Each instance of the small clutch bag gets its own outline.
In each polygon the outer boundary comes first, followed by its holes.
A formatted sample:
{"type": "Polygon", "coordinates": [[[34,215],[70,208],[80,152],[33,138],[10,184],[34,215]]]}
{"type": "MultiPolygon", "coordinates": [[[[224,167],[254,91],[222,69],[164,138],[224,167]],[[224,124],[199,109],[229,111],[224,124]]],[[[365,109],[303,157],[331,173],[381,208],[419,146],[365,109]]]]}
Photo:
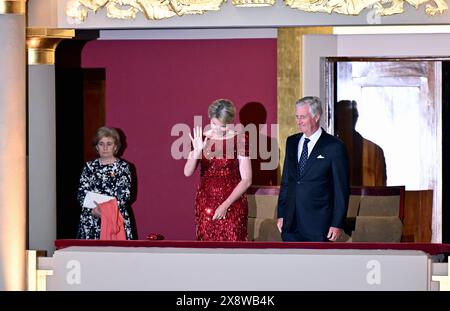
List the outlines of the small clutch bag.
{"type": "Polygon", "coordinates": [[[165,238],[162,234],[154,233],[150,233],[149,235],[148,233],[147,240],[164,240],[165,238]]]}

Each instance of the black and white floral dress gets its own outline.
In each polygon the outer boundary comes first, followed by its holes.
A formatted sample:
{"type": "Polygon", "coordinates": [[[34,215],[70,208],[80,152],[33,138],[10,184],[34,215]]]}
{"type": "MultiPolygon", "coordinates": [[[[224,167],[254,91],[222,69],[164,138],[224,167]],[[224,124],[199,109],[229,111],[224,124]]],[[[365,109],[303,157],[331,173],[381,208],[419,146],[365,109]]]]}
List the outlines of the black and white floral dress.
{"type": "MultiPolygon", "coordinates": [[[[125,161],[121,159],[117,159],[114,163],[102,165],[98,159],[85,163],[80,179],[77,198],[81,206],[82,206],[87,192],[91,191],[102,194],[115,197],[117,200],[119,209],[124,219],[124,225],[126,237],[128,240],[133,238],[132,233],[130,218],[127,208],[131,195],[131,174],[129,164],[125,161]]],[[[82,239],[100,239],[100,229],[101,223],[100,218],[91,215],[91,209],[82,207],[78,232],[77,238],[82,239]]]]}

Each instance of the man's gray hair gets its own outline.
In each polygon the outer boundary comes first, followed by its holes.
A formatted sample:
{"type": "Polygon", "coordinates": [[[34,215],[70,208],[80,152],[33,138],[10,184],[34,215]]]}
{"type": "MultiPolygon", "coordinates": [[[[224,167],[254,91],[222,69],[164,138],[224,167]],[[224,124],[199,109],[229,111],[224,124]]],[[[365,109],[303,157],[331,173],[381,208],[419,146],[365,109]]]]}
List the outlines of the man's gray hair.
{"type": "Polygon", "coordinates": [[[305,105],[309,105],[309,110],[312,116],[315,117],[318,113],[320,116],[320,118],[323,114],[323,112],[321,100],[317,97],[313,96],[308,96],[300,99],[296,102],[296,107],[301,107],[305,105]]]}

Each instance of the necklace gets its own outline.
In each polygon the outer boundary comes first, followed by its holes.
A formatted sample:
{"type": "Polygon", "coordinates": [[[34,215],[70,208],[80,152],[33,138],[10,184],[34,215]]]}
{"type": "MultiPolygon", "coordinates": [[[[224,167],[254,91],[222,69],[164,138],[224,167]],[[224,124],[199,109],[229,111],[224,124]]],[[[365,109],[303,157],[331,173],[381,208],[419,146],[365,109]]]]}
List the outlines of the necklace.
{"type": "Polygon", "coordinates": [[[104,159],[100,158],[99,161],[101,165],[107,165],[112,164],[117,160],[116,158],[108,159],[104,159]]]}

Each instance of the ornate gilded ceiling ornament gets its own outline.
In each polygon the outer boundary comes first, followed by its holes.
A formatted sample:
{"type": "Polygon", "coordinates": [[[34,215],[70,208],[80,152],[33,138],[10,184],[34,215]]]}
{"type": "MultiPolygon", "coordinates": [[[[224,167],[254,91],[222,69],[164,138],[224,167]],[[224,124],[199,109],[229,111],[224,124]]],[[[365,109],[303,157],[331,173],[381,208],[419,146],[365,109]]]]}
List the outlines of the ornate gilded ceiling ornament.
{"type": "Polygon", "coordinates": [[[275,4],[275,0],[232,0],[232,2],[233,6],[240,7],[262,7],[271,6],[275,4]]]}
{"type": "Polygon", "coordinates": [[[348,15],[357,15],[364,9],[380,1],[381,0],[284,0],[285,4],[290,7],[304,11],[311,12],[315,12],[336,13],[348,15]]]}
{"type": "Polygon", "coordinates": [[[203,14],[207,11],[219,11],[221,4],[227,0],[70,0],[66,6],[66,16],[73,19],[78,22],[84,22],[88,15],[89,9],[95,13],[100,9],[105,7],[106,11],[107,17],[121,19],[135,19],[138,12],[144,13],[147,19],[156,20],[168,18],[176,15],[180,16],[188,14],[203,14]]]}
{"type": "Polygon", "coordinates": [[[426,14],[432,16],[443,13],[448,10],[448,6],[445,0],[432,0],[434,1],[426,0],[385,0],[383,1],[379,1],[374,7],[379,15],[387,15],[400,14],[404,12],[403,6],[404,2],[406,2],[413,6],[417,9],[421,4],[428,3],[425,10],[426,14]],[[430,4],[431,2],[435,2],[436,8],[430,4]],[[387,8],[384,4],[388,4],[387,8]]]}
{"type": "MultiPolygon", "coordinates": [[[[71,18],[76,22],[85,22],[89,11],[97,12],[100,8],[106,8],[107,17],[121,19],[135,19],[139,12],[143,13],[147,19],[156,20],[168,18],[176,15],[180,16],[188,14],[203,14],[208,11],[219,11],[220,7],[227,0],[69,0],[66,6],[66,15],[71,18]]],[[[449,9],[445,0],[284,0],[285,4],[291,8],[309,12],[316,12],[335,13],[347,15],[359,15],[365,8],[373,8],[378,15],[390,15],[403,13],[405,2],[417,9],[421,5],[426,3],[425,13],[429,15],[441,14],[449,9]]],[[[274,4],[276,0],[232,0],[233,5],[239,7],[253,7],[270,6],[274,4]]]]}
{"type": "Polygon", "coordinates": [[[404,11],[403,7],[405,2],[413,6],[417,9],[421,4],[427,3],[425,11],[428,15],[432,15],[441,14],[447,10],[449,10],[445,0],[284,0],[285,4],[290,7],[296,9],[309,12],[316,12],[335,13],[349,15],[359,15],[361,11],[367,8],[373,7],[378,15],[390,15],[403,13],[404,11]],[[437,6],[431,6],[431,1],[437,6]]]}

